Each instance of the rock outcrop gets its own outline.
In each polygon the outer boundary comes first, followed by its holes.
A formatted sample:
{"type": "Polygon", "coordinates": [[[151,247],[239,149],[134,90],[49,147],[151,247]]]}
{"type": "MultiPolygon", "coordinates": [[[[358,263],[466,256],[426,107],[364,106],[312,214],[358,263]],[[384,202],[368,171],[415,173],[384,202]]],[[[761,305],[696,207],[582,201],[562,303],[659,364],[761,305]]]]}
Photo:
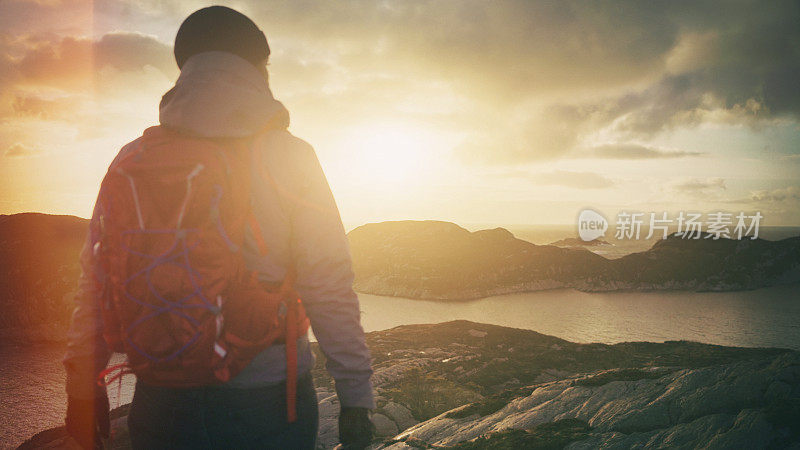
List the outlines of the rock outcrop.
{"type": "Polygon", "coordinates": [[[622,371],[606,371],[587,376],[579,376],[534,386],[530,394],[512,400],[494,413],[482,415],[469,405],[455,409],[413,427],[396,436],[388,448],[403,448],[405,442],[448,447],[482,439],[487,445],[503,436],[504,432],[534,430],[538,426],[569,421],[585,424],[567,445],[569,449],[625,448],[778,448],[800,444],[797,402],[800,397],[800,354],[794,353],[775,357],[704,368],[674,370],[655,378],[647,371],[642,371],[638,380],[622,371]]]}
{"type": "MultiPolygon", "coordinates": [[[[466,448],[650,448],[784,448],[800,445],[800,352],[778,349],[733,348],[687,342],[600,344],[578,344],[530,331],[462,321],[431,325],[409,325],[366,334],[374,360],[377,407],[373,420],[379,433],[372,447],[393,449],[441,447],[466,448]]],[[[318,392],[320,419],[318,448],[332,448],[337,442],[338,403],[319,348],[314,348],[320,357],[313,373],[318,392]]],[[[70,448],[62,427],[40,433],[22,447],[70,448]]],[[[124,407],[116,412],[114,448],[127,448],[124,407]]]]}

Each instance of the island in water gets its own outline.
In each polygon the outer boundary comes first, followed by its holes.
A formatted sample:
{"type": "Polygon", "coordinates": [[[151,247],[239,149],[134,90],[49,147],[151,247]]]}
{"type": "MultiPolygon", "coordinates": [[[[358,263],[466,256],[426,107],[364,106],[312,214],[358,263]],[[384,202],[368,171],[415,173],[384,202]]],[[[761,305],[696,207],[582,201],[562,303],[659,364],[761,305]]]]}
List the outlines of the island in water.
{"type": "Polygon", "coordinates": [[[709,239],[705,233],[694,239],[671,235],[666,239],[657,241],[648,251],[630,254],[617,259],[607,259],[584,248],[572,246],[538,245],[518,239],[503,227],[471,232],[453,223],[438,221],[397,221],[368,224],[352,230],[348,235],[353,256],[356,290],[371,294],[437,300],[473,299],[496,295],[559,288],[571,288],[584,291],[655,290],[728,291],[754,289],[774,285],[800,282],[800,236],[774,241],[759,239],[709,239]]]}

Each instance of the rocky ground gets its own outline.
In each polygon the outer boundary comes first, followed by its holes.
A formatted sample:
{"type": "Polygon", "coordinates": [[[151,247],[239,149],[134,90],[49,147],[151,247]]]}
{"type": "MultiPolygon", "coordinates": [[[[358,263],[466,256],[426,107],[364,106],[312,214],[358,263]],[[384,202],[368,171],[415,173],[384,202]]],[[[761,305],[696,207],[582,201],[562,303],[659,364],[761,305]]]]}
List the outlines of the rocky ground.
{"type": "MultiPolygon", "coordinates": [[[[430,325],[410,325],[368,334],[367,338],[374,358],[374,378],[378,407],[373,417],[378,433],[374,447],[398,449],[411,448],[628,448],[635,447],[786,448],[800,446],[800,353],[788,350],[731,348],[689,342],[601,344],[577,344],[529,331],[461,321],[430,325]]],[[[314,371],[320,402],[320,448],[330,448],[336,444],[336,416],[339,407],[321,356],[314,371]]],[[[67,446],[62,428],[37,434],[27,445],[52,444],[54,448],[67,446]]],[[[117,412],[115,448],[126,448],[124,408],[117,412]]]]}

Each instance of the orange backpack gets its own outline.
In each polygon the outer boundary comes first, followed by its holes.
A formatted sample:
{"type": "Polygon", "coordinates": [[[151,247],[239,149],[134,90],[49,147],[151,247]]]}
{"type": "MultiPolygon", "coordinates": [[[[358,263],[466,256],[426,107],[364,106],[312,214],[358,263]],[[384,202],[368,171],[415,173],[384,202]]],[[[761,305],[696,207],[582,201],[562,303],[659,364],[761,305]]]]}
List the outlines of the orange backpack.
{"type": "Polygon", "coordinates": [[[101,284],[104,337],[112,349],[127,353],[129,367],[141,381],[152,385],[176,387],[195,387],[225,382],[245,368],[258,353],[274,343],[285,342],[287,350],[287,393],[290,421],[294,419],[294,400],[297,358],[296,339],[308,329],[309,323],[299,298],[292,288],[294,269],[290,267],[284,280],[279,286],[264,284],[245,266],[242,249],[248,227],[262,254],[267,253],[261,231],[251,209],[251,182],[252,154],[249,141],[244,139],[215,140],[193,137],[158,126],[147,129],[140,140],[110,168],[102,183],[98,198],[100,238],[94,252],[98,267],[105,275],[101,284]]]}

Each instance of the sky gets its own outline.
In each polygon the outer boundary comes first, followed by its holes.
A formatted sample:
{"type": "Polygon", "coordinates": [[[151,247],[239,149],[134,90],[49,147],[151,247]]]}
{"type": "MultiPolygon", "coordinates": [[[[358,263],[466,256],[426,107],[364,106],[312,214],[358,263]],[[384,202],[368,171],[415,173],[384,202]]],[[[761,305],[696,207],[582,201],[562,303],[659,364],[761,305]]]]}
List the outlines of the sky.
{"type": "MultiPolygon", "coordinates": [[[[462,223],[533,224],[573,224],[580,210],[590,207],[612,218],[620,211],[762,213],[762,225],[800,225],[800,25],[800,1],[647,1],[482,1],[251,0],[226,3],[253,18],[270,41],[270,86],[291,113],[291,132],[314,145],[347,226],[386,220],[437,219],[462,223]]],[[[0,0],[0,214],[34,211],[89,216],[101,178],[120,147],[157,122],[160,99],[179,75],[172,54],[172,42],[183,17],[210,2],[143,0],[0,0]]]]}

